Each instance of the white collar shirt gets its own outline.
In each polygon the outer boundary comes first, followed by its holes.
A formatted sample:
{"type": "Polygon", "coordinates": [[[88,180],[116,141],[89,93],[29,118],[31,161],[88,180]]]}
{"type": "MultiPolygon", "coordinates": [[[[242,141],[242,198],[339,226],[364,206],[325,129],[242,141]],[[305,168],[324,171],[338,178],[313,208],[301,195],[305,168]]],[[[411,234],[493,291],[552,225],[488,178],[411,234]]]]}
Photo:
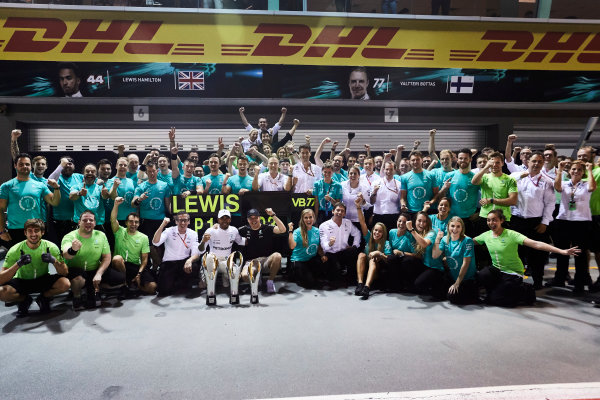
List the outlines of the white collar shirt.
{"type": "Polygon", "coordinates": [[[352,246],[359,248],[361,237],[360,232],[356,226],[348,219],[344,218],[340,226],[339,226],[331,219],[322,223],[319,228],[320,240],[322,249],[327,253],[336,253],[342,251],[348,247],[348,240],[351,235],[353,238],[352,246]],[[328,245],[331,237],[336,237],[333,246],[328,245]]]}
{"type": "Polygon", "coordinates": [[[180,234],[177,227],[175,225],[174,227],[166,228],[162,233],[158,243],[152,243],[156,246],[159,246],[164,243],[165,247],[165,253],[164,251],[163,261],[177,261],[186,259],[193,255],[199,255],[198,246],[198,237],[196,232],[188,228],[184,234],[180,234]]]}
{"type": "Polygon", "coordinates": [[[373,206],[369,203],[370,198],[371,188],[367,184],[360,181],[356,188],[352,188],[350,185],[350,180],[341,183],[343,193],[342,202],[347,206],[346,214],[345,218],[350,220],[353,222],[358,222],[358,215],[355,204],[354,202],[359,193],[362,193],[365,203],[362,207],[363,210],[367,210],[373,206]]]}
{"type": "Polygon", "coordinates": [[[378,182],[379,188],[375,199],[373,212],[378,215],[389,214],[398,214],[400,211],[400,191],[401,183],[394,178],[388,181],[384,175],[378,182]]]}
{"type": "Polygon", "coordinates": [[[294,193],[305,193],[309,190],[312,190],[314,186],[314,182],[322,178],[322,173],[321,168],[316,165],[311,163],[308,168],[304,168],[303,162],[298,162],[300,163],[295,164],[293,170],[293,177],[299,178],[298,179],[294,189],[294,193]]]}
{"type": "Polygon", "coordinates": [[[510,175],[517,181],[518,195],[518,201],[517,205],[511,207],[511,214],[524,218],[535,218],[542,217],[541,224],[548,225],[553,219],[553,214],[555,207],[555,197],[553,184],[540,173],[533,177],[529,175],[522,177],[523,172],[516,172],[510,175]]]}
{"type": "Polygon", "coordinates": [[[274,179],[269,172],[266,172],[259,174],[258,179],[259,191],[281,191],[285,190],[285,185],[287,181],[288,177],[280,173],[278,173],[274,179]]]}

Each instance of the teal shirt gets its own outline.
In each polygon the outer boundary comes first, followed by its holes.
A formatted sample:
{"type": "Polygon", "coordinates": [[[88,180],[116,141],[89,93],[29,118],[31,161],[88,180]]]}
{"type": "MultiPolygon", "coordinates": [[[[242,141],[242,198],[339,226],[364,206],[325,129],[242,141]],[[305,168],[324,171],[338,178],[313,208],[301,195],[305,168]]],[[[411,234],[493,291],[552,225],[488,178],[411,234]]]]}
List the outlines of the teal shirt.
{"type": "Polygon", "coordinates": [[[416,242],[412,234],[407,230],[404,235],[398,237],[398,229],[392,229],[389,233],[388,239],[391,245],[393,250],[398,250],[404,252],[414,253],[415,251],[416,242]]]}
{"type": "Polygon", "coordinates": [[[220,172],[216,176],[208,174],[201,178],[202,186],[205,194],[221,194],[222,184],[225,175],[220,172]],[[206,180],[211,180],[211,184],[209,188],[206,188],[206,180]]]}
{"type": "MultiPolygon", "coordinates": [[[[41,201],[40,205],[41,207],[42,219],[45,223],[47,219],[47,209],[48,205],[45,201],[41,201]]],[[[47,186],[47,183],[48,179],[44,177],[37,177],[33,172],[31,173],[30,174],[30,178],[41,183],[42,183],[47,186]]],[[[53,191],[53,188],[49,188],[50,191],[53,191]]]]}
{"type": "Polygon", "coordinates": [[[183,175],[180,175],[177,179],[173,180],[173,195],[179,195],[186,191],[191,191],[189,192],[195,191],[200,184],[200,178],[192,175],[191,177],[187,178],[183,175]]]}
{"type": "Polygon", "coordinates": [[[72,220],[74,212],[74,204],[69,198],[69,196],[73,186],[77,184],[82,184],[83,180],[83,175],[78,173],[74,173],[68,178],[61,174],[58,180],[58,184],[60,185],[61,199],[59,204],[53,208],[53,215],[55,220],[72,220]]]}
{"type": "Polygon", "coordinates": [[[332,198],[338,201],[342,199],[343,192],[341,184],[332,180],[332,183],[327,183],[322,179],[321,179],[313,183],[313,195],[318,197],[319,205],[320,210],[328,211],[332,210],[333,205],[328,201],[324,199],[325,195],[328,195],[332,198]]]}
{"type": "Polygon", "coordinates": [[[471,180],[475,174],[471,171],[465,174],[461,173],[460,170],[455,170],[451,177],[451,185],[448,191],[448,195],[452,200],[450,215],[457,216],[461,218],[467,218],[476,213],[479,206],[479,198],[480,186],[471,184],[471,180]]]}
{"type": "Polygon", "coordinates": [[[332,180],[341,184],[343,182],[347,180],[348,180],[348,172],[342,169],[339,171],[341,172],[333,173],[332,178],[332,180]]]}
{"type": "Polygon", "coordinates": [[[132,180],[134,187],[137,187],[138,183],[138,171],[134,172],[136,173],[130,173],[129,171],[127,172],[126,173],[126,177],[132,180]]]}
{"type": "MultiPolygon", "coordinates": [[[[90,185],[86,184],[87,194],[74,201],[73,200],[74,208],[74,212],[72,216],[74,222],[78,223],[82,212],[86,210],[90,210],[94,213],[96,221],[96,225],[103,225],[105,220],[105,209],[104,202],[101,196],[102,187],[94,183],[90,185]]],[[[71,192],[77,192],[83,188],[83,183],[80,182],[72,186],[71,192]]]]}
{"type": "Polygon", "coordinates": [[[308,245],[306,248],[303,244],[300,228],[295,229],[293,233],[293,240],[295,241],[296,245],[292,252],[290,259],[292,261],[307,261],[316,256],[319,245],[320,244],[319,229],[313,226],[307,233],[308,241],[308,245]]]}
{"type": "MultiPolygon", "coordinates": [[[[128,178],[119,178],[121,182],[117,189],[117,197],[124,197],[124,202],[120,205],[119,205],[117,217],[118,220],[125,220],[127,216],[132,212],[136,212],[138,210],[132,206],[131,203],[133,199],[135,191],[135,185],[132,179],[128,178]]],[[[112,189],[116,176],[106,181],[106,186],[109,191],[112,189]]],[[[110,200],[113,207],[114,205],[114,201],[110,200]]]]}
{"type": "Polygon", "coordinates": [[[426,247],[423,257],[423,262],[426,266],[430,268],[439,270],[444,271],[443,261],[439,258],[437,259],[432,257],[432,252],[437,232],[435,228],[425,235],[425,239],[427,239],[431,241],[430,245],[426,247]]]}
{"type": "Polygon", "coordinates": [[[45,209],[41,204],[45,202],[44,197],[48,194],[52,193],[46,185],[30,178],[26,181],[19,181],[16,177],[0,185],[0,198],[7,200],[7,229],[16,229],[23,228],[26,221],[31,218],[38,218],[45,220],[45,209]]]}
{"type": "Polygon", "coordinates": [[[163,173],[159,170],[157,174],[157,179],[166,183],[172,187],[173,186],[172,171],[169,170],[167,174],[161,174],[163,173]]]}
{"type": "Polygon", "coordinates": [[[470,237],[466,237],[458,241],[454,241],[450,240],[449,243],[446,243],[448,237],[444,236],[441,241],[439,247],[442,252],[446,257],[446,262],[454,281],[458,278],[461,269],[463,264],[463,260],[466,256],[471,258],[467,272],[463,279],[464,280],[471,280],[475,278],[476,270],[476,266],[474,248],[474,242],[470,237]]]}
{"type": "Polygon", "coordinates": [[[431,215],[430,217],[432,224],[432,226],[435,230],[442,231],[446,234],[447,232],[447,226],[451,218],[450,213],[444,220],[440,220],[437,215],[431,215]]]}
{"type": "Polygon", "coordinates": [[[241,189],[252,190],[252,186],[253,178],[249,175],[242,177],[238,175],[234,175],[228,179],[227,184],[231,189],[231,194],[238,194],[241,189]]]}
{"type": "Polygon", "coordinates": [[[142,219],[161,220],[165,218],[165,204],[164,199],[172,195],[171,189],[169,185],[163,181],[157,180],[157,183],[152,184],[147,181],[142,182],[135,190],[135,196],[141,196],[142,193],[147,192],[149,197],[140,203],[140,216],[142,219]]]}
{"type": "Polygon", "coordinates": [[[411,171],[401,176],[401,186],[402,190],[407,192],[407,205],[410,212],[416,212],[421,211],[425,202],[433,198],[433,189],[437,187],[435,175],[428,171],[424,170],[418,174],[411,171]]]}
{"type": "MultiPolygon", "coordinates": [[[[367,255],[370,253],[369,245],[369,241],[371,237],[371,233],[369,230],[365,236],[364,234],[364,238],[366,242],[366,244],[365,248],[363,252],[367,255]]],[[[384,249],[383,253],[386,255],[391,255],[392,253],[392,248],[389,241],[387,240],[386,240],[384,245],[384,249]]]]}

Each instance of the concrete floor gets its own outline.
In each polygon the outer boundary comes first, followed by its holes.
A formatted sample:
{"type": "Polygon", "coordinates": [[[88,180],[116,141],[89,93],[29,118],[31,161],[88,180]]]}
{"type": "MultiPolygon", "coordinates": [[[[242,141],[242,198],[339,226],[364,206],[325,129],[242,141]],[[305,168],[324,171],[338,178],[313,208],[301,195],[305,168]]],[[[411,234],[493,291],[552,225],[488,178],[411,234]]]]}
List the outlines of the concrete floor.
{"type": "Polygon", "coordinates": [[[281,397],[493,386],[600,381],[600,310],[583,299],[572,297],[568,290],[546,289],[539,292],[536,306],[511,309],[475,305],[462,307],[427,300],[414,296],[376,292],[368,301],[360,301],[349,288],[332,291],[306,291],[291,283],[278,282],[279,294],[261,297],[259,306],[249,306],[249,295],[242,295],[240,307],[229,306],[227,294],[219,294],[217,308],[206,307],[204,296],[142,297],[121,302],[113,298],[105,300],[102,309],[74,312],[63,295],[55,300],[52,315],[39,316],[34,302],[29,318],[14,318],[15,308],[0,307],[0,341],[3,350],[0,386],[3,399],[228,399],[281,397]]]}

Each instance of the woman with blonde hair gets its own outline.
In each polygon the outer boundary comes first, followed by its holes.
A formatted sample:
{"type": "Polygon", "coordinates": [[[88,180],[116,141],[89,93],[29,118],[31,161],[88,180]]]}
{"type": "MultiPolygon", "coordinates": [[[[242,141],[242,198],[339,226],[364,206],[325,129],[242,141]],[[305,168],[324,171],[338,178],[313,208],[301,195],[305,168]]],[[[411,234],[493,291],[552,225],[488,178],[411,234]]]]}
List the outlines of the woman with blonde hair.
{"type": "Polygon", "coordinates": [[[373,227],[372,232],[369,232],[362,209],[363,197],[360,195],[355,198],[355,203],[362,234],[366,244],[364,251],[358,255],[357,264],[357,279],[358,283],[355,292],[355,296],[361,296],[361,300],[368,300],[370,293],[370,288],[374,280],[381,268],[386,266],[388,257],[392,255],[392,250],[387,237],[388,235],[386,226],[381,222],[377,222],[373,227]],[[367,269],[366,280],[365,279],[365,272],[367,269]]]}
{"type": "Polygon", "coordinates": [[[288,225],[289,231],[288,244],[292,252],[290,257],[292,273],[299,285],[306,288],[314,288],[316,285],[316,278],[322,274],[323,270],[324,254],[320,246],[319,229],[313,225],[316,221],[315,215],[313,210],[308,208],[303,210],[300,216],[299,228],[293,230],[294,225],[291,221],[288,225]]]}
{"type": "Polygon", "coordinates": [[[445,255],[450,277],[454,283],[449,288],[447,294],[449,301],[454,304],[471,304],[477,302],[478,298],[478,290],[475,279],[476,274],[476,270],[474,248],[474,241],[469,237],[465,236],[465,228],[463,220],[457,216],[451,218],[448,224],[448,233],[444,236],[443,231],[438,231],[432,252],[433,258],[439,258],[443,255],[445,255]]]}

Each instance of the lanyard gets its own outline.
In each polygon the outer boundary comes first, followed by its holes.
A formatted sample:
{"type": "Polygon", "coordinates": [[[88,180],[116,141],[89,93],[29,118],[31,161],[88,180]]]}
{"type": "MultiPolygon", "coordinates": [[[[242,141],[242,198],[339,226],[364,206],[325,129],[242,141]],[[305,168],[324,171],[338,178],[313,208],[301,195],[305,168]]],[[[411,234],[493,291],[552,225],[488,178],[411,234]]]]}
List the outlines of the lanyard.
{"type": "Polygon", "coordinates": [[[396,194],[398,194],[398,186],[396,181],[393,177],[392,179],[394,182],[394,187],[393,189],[389,187],[387,183],[389,181],[385,181],[385,177],[384,179],[384,186],[389,190],[395,193],[396,194]]]}
{"type": "Polygon", "coordinates": [[[541,179],[541,174],[540,174],[537,180],[537,182],[534,181],[531,177],[532,176],[529,176],[529,180],[537,187],[539,187],[539,183],[541,179]]]}
{"type": "Polygon", "coordinates": [[[178,232],[177,234],[178,236],[184,245],[187,250],[188,246],[185,241],[187,238],[187,232],[182,239],[181,235],[178,232]]]}
{"type": "Polygon", "coordinates": [[[315,175],[312,170],[312,163],[309,167],[308,171],[305,169],[303,165],[301,165],[302,168],[306,175],[309,175],[314,177],[315,175]]]}

